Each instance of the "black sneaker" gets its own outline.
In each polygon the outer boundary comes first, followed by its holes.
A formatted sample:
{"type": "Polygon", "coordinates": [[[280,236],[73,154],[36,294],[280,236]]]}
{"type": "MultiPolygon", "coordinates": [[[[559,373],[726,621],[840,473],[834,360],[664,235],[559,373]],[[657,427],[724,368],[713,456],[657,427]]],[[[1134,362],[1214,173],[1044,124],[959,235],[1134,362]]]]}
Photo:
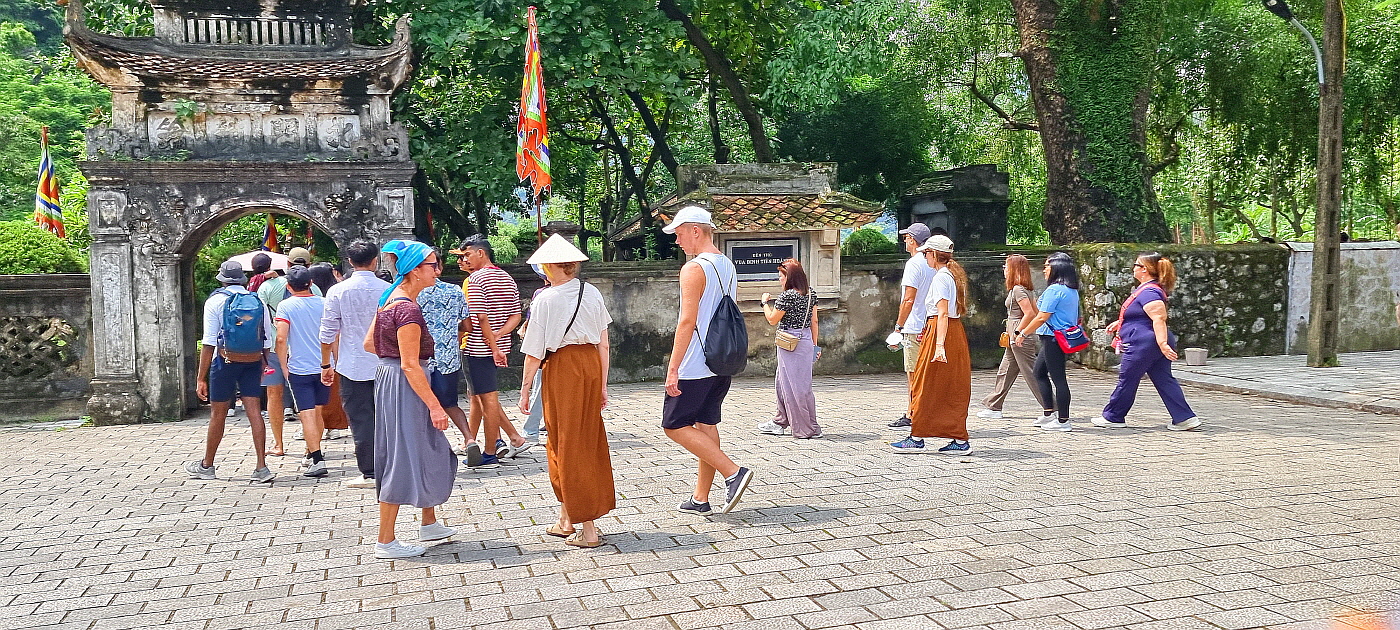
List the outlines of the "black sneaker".
{"type": "Polygon", "coordinates": [[[894,428],[907,427],[911,426],[912,422],[910,418],[906,415],[899,419],[888,424],[889,427],[894,428]]]}
{"type": "Polygon", "coordinates": [[[690,513],[694,514],[707,515],[712,512],[711,505],[707,502],[696,502],[692,496],[678,506],[678,510],[683,513],[690,513]]]}
{"type": "Polygon", "coordinates": [[[725,483],[727,491],[726,494],[726,503],[720,512],[726,514],[735,508],[752,480],[753,474],[751,470],[745,467],[741,467],[732,479],[727,479],[725,483]]]}

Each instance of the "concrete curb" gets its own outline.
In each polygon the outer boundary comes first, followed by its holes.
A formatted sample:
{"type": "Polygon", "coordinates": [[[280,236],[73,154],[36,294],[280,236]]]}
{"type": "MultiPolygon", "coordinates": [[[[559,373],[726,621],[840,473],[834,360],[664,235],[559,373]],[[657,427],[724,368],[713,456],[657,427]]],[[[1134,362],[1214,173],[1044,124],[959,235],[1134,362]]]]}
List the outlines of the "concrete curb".
{"type": "Polygon", "coordinates": [[[1173,374],[1183,384],[1219,392],[1251,395],[1281,401],[1330,408],[1348,409],[1371,413],[1400,416],[1400,400],[1395,404],[1380,403],[1357,396],[1340,393],[1330,396],[1319,396],[1300,393],[1266,389],[1248,385],[1249,381],[1234,378],[1205,375],[1183,371],[1178,371],[1173,374]],[[1357,398],[1350,401],[1344,397],[1357,398]]]}

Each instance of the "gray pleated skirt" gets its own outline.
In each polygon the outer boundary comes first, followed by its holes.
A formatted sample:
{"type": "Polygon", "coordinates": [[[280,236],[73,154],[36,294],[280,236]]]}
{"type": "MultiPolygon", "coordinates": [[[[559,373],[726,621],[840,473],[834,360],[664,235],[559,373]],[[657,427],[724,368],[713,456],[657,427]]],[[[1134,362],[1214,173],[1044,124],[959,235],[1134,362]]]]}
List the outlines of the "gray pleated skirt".
{"type": "Polygon", "coordinates": [[[398,359],[381,358],[375,377],[375,404],[374,469],[376,474],[378,501],[386,503],[426,508],[445,504],[454,486],[458,462],[444,433],[432,426],[427,407],[409,385],[398,359]]]}

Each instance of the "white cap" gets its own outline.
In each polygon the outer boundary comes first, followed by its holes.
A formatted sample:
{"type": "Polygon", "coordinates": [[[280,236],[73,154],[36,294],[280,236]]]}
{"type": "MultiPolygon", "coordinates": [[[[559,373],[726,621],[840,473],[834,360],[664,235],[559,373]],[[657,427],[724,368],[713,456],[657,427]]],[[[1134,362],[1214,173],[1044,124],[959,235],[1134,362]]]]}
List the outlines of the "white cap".
{"type": "Polygon", "coordinates": [[[589,257],[562,236],[556,233],[549,238],[527,261],[530,265],[543,264],[555,264],[587,261],[589,257]]]}
{"type": "Polygon", "coordinates": [[[670,234],[674,234],[681,225],[688,223],[695,223],[708,225],[712,228],[715,227],[712,221],[712,216],[710,212],[698,206],[691,205],[681,208],[670,223],[663,228],[663,232],[670,234]]]}
{"type": "Polygon", "coordinates": [[[934,235],[925,241],[923,245],[918,248],[918,251],[935,251],[947,253],[954,253],[954,245],[952,240],[948,237],[944,235],[934,235]]]}
{"type": "Polygon", "coordinates": [[[903,334],[897,331],[891,333],[885,340],[886,345],[893,347],[901,344],[903,340],[903,334]]]}

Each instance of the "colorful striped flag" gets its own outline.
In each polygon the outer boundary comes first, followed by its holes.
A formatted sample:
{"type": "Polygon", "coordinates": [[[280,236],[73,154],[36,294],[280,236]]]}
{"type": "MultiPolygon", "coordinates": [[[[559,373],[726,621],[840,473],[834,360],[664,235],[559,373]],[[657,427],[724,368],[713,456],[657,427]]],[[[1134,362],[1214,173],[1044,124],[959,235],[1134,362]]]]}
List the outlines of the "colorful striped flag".
{"type": "Polygon", "coordinates": [[[281,254],[278,235],[273,215],[270,212],[267,217],[267,223],[260,248],[264,251],[268,251],[281,254]]]}
{"type": "Polygon", "coordinates": [[[524,74],[521,97],[521,106],[517,129],[517,174],[520,179],[530,181],[533,194],[537,202],[543,192],[549,190],[551,183],[549,151],[547,136],[546,108],[535,7],[531,6],[527,10],[528,30],[524,74]]]}
{"type": "Polygon", "coordinates": [[[49,152],[48,141],[48,126],[42,127],[42,155],[38,173],[38,183],[35,206],[35,218],[38,225],[62,238],[66,236],[60,201],[60,193],[53,163],[49,152]]]}

